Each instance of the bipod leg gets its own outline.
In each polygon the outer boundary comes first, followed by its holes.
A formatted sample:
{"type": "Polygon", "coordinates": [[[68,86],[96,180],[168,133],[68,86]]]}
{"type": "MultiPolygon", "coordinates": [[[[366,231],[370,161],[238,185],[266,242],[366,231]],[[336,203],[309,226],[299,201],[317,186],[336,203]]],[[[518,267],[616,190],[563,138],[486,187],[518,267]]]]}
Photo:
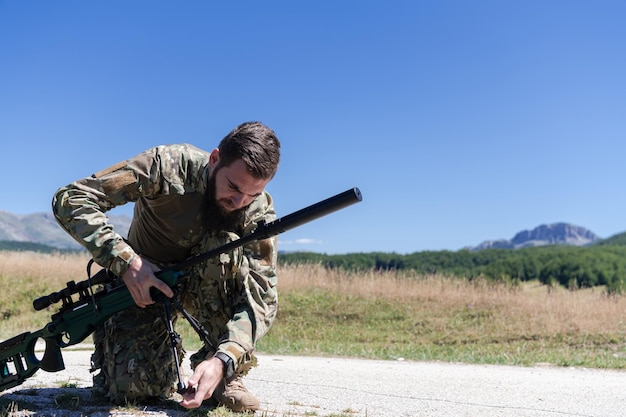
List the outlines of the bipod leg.
{"type": "Polygon", "coordinates": [[[170,300],[174,303],[177,310],[181,312],[185,318],[196,332],[202,341],[208,346],[215,351],[216,350],[210,340],[209,335],[207,331],[197,319],[190,315],[178,300],[174,298],[170,300]]]}
{"type": "Polygon", "coordinates": [[[174,330],[171,313],[169,300],[165,299],[163,303],[165,312],[165,320],[168,331],[173,354],[178,381],[177,388],[177,392],[182,395],[187,392],[187,388],[184,384],[180,368],[177,346],[181,343],[181,339],[179,334],[174,330]]]}

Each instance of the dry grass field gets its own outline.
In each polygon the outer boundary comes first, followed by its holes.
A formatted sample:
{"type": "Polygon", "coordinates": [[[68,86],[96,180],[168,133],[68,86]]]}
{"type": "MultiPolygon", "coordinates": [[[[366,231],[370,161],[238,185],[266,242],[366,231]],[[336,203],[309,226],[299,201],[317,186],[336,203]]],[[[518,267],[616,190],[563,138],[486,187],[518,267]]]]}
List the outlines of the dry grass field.
{"type": "Polygon", "coordinates": [[[22,332],[37,330],[47,323],[55,309],[51,307],[47,311],[36,312],[31,304],[34,299],[65,287],[66,283],[72,280],[79,281],[87,278],[86,265],[90,258],[85,254],[78,254],[56,255],[27,252],[0,251],[0,318],[0,339],[4,339],[22,332]]]}
{"type": "Polygon", "coordinates": [[[294,266],[280,270],[282,301],[277,323],[260,346],[274,352],[289,353],[288,345],[300,353],[342,355],[389,359],[438,360],[458,362],[527,365],[543,364],[605,368],[624,368],[626,353],[626,298],[607,295],[602,288],[571,291],[560,288],[550,288],[537,283],[525,283],[515,286],[478,280],[471,281],[441,276],[423,276],[375,272],[352,274],[311,266],[294,266]]]}
{"type": "MultiPolygon", "coordinates": [[[[318,265],[282,266],[279,272],[280,307],[277,319],[269,334],[260,342],[259,351],[282,354],[339,355],[389,359],[395,358],[523,365],[542,363],[564,366],[583,366],[605,368],[625,368],[626,298],[606,295],[602,288],[571,291],[533,283],[511,286],[479,280],[472,281],[442,276],[423,276],[385,272],[350,273],[326,269],[318,265]]],[[[28,330],[37,330],[47,323],[55,310],[54,306],[40,312],[33,311],[32,300],[65,287],[66,281],[86,279],[87,254],[47,255],[24,252],[0,252],[0,341],[28,330]]],[[[198,347],[195,335],[183,325],[180,330],[189,350],[198,347]]]]}

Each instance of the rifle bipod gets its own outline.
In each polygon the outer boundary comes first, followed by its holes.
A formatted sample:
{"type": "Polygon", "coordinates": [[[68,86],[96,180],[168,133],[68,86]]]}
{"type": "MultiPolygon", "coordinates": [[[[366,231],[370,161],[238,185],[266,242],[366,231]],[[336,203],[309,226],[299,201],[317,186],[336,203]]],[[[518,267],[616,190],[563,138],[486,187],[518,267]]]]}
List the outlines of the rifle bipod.
{"type": "Polygon", "coordinates": [[[202,341],[208,346],[215,349],[210,341],[208,333],[201,323],[191,315],[188,312],[176,298],[168,299],[164,294],[160,293],[156,297],[153,292],[153,299],[158,302],[162,302],[164,306],[164,316],[162,316],[168,331],[178,382],[177,383],[177,392],[182,395],[189,392],[193,392],[193,388],[186,386],[183,380],[179,362],[178,347],[181,343],[181,337],[174,329],[170,305],[172,302],[176,309],[182,314],[199,336],[202,341]]]}

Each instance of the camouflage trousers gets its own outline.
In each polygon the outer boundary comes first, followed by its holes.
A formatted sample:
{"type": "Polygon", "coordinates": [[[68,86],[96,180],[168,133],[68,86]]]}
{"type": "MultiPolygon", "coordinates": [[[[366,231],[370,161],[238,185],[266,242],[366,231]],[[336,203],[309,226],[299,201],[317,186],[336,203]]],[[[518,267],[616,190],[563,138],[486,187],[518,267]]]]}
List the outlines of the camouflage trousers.
{"type": "MultiPolygon", "coordinates": [[[[175,391],[178,380],[174,360],[181,362],[185,351],[178,345],[179,358],[174,358],[170,338],[164,319],[165,312],[162,304],[155,304],[144,308],[132,307],[113,316],[94,332],[95,351],[92,356],[92,372],[100,370],[93,378],[95,394],[106,396],[115,404],[152,398],[170,398],[175,391]]],[[[233,334],[233,329],[228,324],[234,320],[245,331],[249,331],[247,321],[248,314],[241,316],[241,306],[247,304],[243,279],[237,279],[241,257],[229,255],[223,255],[196,267],[190,273],[182,298],[187,310],[196,317],[207,331],[211,346],[206,344],[190,358],[192,368],[215,353],[215,349],[226,335],[233,334]]],[[[246,346],[237,367],[238,372],[253,365],[256,360],[251,353],[253,346],[246,346]]],[[[225,243],[224,238],[211,238],[204,241],[199,250],[207,250],[225,243]]],[[[173,322],[177,320],[176,311],[172,308],[173,322]]]]}
{"type": "MultiPolygon", "coordinates": [[[[151,306],[144,309],[135,307],[119,313],[107,320],[103,326],[96,329],[93,336],[95,347],[91,360],[92,372],[100,369],[100,373],[93,377],[93,389],[95,393],[108,397],[114,403],[123,405],[126,401],[154,397],[170,397],[175,390],[177,381],[173,352],[168,332],[162,317],[164,313],[156,306],[151,306]]],[[[182,346],[177,346],[181,361],[184,353],[182,346]]]]}

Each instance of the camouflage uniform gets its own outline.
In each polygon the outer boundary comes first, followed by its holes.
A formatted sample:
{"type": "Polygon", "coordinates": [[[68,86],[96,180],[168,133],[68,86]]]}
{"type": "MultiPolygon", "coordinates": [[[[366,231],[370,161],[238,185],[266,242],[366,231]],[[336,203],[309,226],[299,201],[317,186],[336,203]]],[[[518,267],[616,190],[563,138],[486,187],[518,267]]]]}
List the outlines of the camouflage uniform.
{"type": "MultiPolygon", "coordinates": [[[[53,211],[59,223],[92,254],[96,262],[122,277],[135,257],[139,255],[162,267],[179,262],[194,254],[204,252],[254,230],[261,220],[270,221],[276,218],[271,197],[266,191],[252,202],[246,211],[245,221],[240,230],[208,233],[203,216],[205,196],[209,182],[208,153],[190,145],[183,144],[156,147],[60,189],[53,199],[53,211]],[[108,223],[104,212],[128,202],[135,202],[133,222],[126,242],[108,223]]],[[[246,371],[254,361],[252,353],[256,342],[266,333],[275,318],[277,305],[276,239],[272,238],[251,244],[192,267],[182,297],[184,304],[209,332],[212,346],[205,346],[191,358],[193,367],[219,350],[235,361],[237,373],[246,371]]],[[[153,305],[143,309],[134,307],[115,315],[94,333],[95,352],[92,358],[92,370],[102,369],[94,378],[94,389],[99,390],[114,402],[158,396],[168,396],[175,390],[176,376],[168,334],[162,318],[163,306],[153,305]]]]}

